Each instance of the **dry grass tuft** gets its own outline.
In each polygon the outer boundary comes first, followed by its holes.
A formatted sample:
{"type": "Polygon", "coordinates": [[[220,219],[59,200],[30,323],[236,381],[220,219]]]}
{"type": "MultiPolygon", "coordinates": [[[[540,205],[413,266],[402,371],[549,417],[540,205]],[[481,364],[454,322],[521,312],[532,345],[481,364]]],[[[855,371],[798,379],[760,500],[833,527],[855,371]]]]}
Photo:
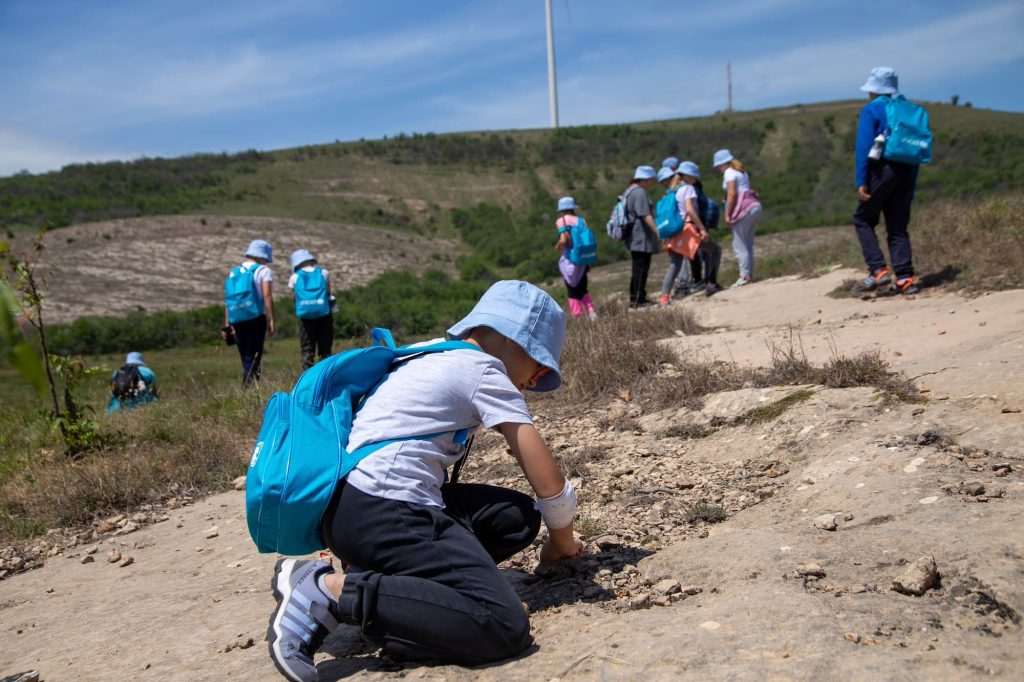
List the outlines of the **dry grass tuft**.
{"type": "Polygon", "coordinates": [[[72,461],[54,449],[39,449],[27,467],[6,477],[0,485],[0,540],[32,536],[51,528],[87,524],[98,516],[183,495],[196,495],[227,488],[232,479],[244,473],[246,458],[272,388],[266,381],[261,388],[245,392],[234,386],[193,385],[189,400],[161,401],[145,408],[111,416],[102,447],[72,461]]]}
{"type": "Polygon", "coordinates": [[[695,523],[701,521],[709,523],[717,523],[723,521],[727,518],[727,513],[724,507],[720,505],[710,504],[702,500],[688,506],[686,510],[686,519],[688,523],[695,523]]]}
{"type": "Polygon", "coordinates": [[[559,399],[575,402],[612,394],[624,390],[630,390],[657,375],[662,364],[676,362],[675,353],[657,342],[680,331],[688,335],[699,333],[701,329],[690,312],[679,306],[631,312],[620,303],[611,305],[602,311],[602,316],[593,322],[573,320],[568,328],[562,358],[565,381],[559,399]]]}
{"type": "Polygon", "coordinates": [[[583,477],[589,473],[589,464],[605,459],[606,452],[604,448],[589,446],[574,448],[555,453],[555,458],[564,475],[571,478],[583,477]]]}
{"type": "Polygon", "coordinates": [[[969,202],[949,200],[931,203],[916,213],[911,233],[914,250],[915,267],[924,286],[935,286],[948,283],[954,287],[975,290],[994,290],[1024,287],[1024,197],[1018,194],[974,200],[969,202]]]}

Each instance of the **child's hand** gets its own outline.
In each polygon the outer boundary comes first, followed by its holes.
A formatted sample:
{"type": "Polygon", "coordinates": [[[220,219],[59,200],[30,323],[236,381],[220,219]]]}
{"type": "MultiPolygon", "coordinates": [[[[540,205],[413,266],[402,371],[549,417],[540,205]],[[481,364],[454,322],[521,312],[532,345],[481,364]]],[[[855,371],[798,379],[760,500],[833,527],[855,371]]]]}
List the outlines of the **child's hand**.
{"type": "Polygon", "coordinates": [[[570,534],[568,542],[549,536],[542,546],[539,557],[540,564],[542,564],[574,558],[582,555],[584,550],[584,543],[570,534]]]}

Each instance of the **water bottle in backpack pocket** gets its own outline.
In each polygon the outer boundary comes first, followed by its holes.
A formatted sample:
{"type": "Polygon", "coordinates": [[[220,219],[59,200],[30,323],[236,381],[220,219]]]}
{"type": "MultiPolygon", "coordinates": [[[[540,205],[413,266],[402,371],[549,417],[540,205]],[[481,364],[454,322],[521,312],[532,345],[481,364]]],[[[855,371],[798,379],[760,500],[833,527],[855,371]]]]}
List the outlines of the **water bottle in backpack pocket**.
{"type": "Polygon", "coordinates": [[[596,264],[596,256],[597,246],[594,234],[582,217],[578,217],[577,225],[568,227],[572,246],[566,250],[566,258],[575,265],[582,266],[596,264]]]}
{"type": "Polygon", "coordinates": [[[317,319],[328,315],[331,311],[331,305],[328,295],[327,283],[322,271],[319,267],[315,267],[311,273],[301,269],[296,273],[297,277],[294,287],[296,314],[300,319],[317,319]]]}
{"type": "Polygon", "coordinates": [[[252,264],[250,268],[243,265],[233,267],[225,282],[225,302],[227,310],[229,324],[234,324],[253,319],[263,314],[261,297],[257,293],[254,278],[255,271],[260,265],[252,264]]]}
{"type": "Polygon", "coordinates": [[[908,100],[901,93],[884,98],[888,130],[883,155],[886,160],[915,165],[931,163],[932,135],[930,130],[927,109],[908,100]]]}
{"type": "Polygon", "coordinates": [[[669,190],[665,194],[658,202],[656,206],[655,216],[659,237],[661,240],[669,239],[680,233],[683,229],[684,223],[683,219],[678,207],[675,191],[669,190]]]}

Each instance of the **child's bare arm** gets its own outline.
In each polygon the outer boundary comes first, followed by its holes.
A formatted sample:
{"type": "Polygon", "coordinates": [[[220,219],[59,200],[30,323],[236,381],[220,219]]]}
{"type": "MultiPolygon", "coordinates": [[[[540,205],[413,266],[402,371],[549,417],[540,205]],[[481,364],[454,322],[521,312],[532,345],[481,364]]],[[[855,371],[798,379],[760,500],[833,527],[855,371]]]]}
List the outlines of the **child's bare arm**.
{"type": "Polygon", "coordinates": [[[531,486],[539,498],[548,498],[558,495],[565,485],[565,479],[553,456],[535,426],[531,424],[506,423],[498,425],[498,430],[505,438],[531,486]]]}
{"type": "MultiPolygon", "coordinates": [[[[555,498],[566,490],[566,480],[543,439],[533,424],[504,423],[498,426],[498,430],[505,438],[531,486],[540,500],[555,498]]],[[[564,559],[582,554],[584,545],[573,536],[573,524],[571,518],[568,524],[554,528],[548,525],[549,539],[542,548],[540,558],[542,562],[564,559]]]]}

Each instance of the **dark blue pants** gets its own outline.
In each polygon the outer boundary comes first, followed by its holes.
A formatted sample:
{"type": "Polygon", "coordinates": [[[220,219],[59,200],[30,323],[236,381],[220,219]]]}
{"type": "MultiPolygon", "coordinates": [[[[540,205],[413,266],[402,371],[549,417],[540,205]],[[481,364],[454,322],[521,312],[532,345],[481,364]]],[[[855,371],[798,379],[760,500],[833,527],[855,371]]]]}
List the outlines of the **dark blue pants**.
{"type": "Polygon", "coordinates": [[[325,513],[321,531],[327,547],[343,561],[351,564],[338,605],[340,621],[360,626],[364,635],[389,653],[409,658],[434,659],[469,665],[501,660],[519,653],[531,643],[529,619],[518,596],[495,565],[528,546],[537,535],[541,519],[531,497],[512,490],[480,484],[446,484],[442,489],[445,510],[372,497],[343,482],[325,513]]]}
{"type": "Polygon", "coordinates": [[[248,386],[260,379],[260,367],[264,352],[264,345],[267,329],[267,319],[264,314],[259,317],[232,325],[235,331],[236,343],[241,359],[243,371],[242,386],[248,386]]]}
{"type": "Polygon", "coordinates": [[[893,269],[898,280],[914,275],[908,226],[918,167],[906,164],[884,161],[870,163],[868,171],[868,192],[871,196],[869,201],[860,201],[853,216],[854,224],[864,259],[869,271],[873,273],[886,266],[885,258],[880,248],[875,231],[880,219],[884,215],[887,234],[887,242],[893,269]]]}
{"type": "Polygon", "coordinates": [[[298,319],[301,357],[301,367],[303,371],[313,366],[317,357],[322,360],[331,355],[334,335],[333,322],[333,315],[329,313],[328,315],[314,319],[298,319]]]}

